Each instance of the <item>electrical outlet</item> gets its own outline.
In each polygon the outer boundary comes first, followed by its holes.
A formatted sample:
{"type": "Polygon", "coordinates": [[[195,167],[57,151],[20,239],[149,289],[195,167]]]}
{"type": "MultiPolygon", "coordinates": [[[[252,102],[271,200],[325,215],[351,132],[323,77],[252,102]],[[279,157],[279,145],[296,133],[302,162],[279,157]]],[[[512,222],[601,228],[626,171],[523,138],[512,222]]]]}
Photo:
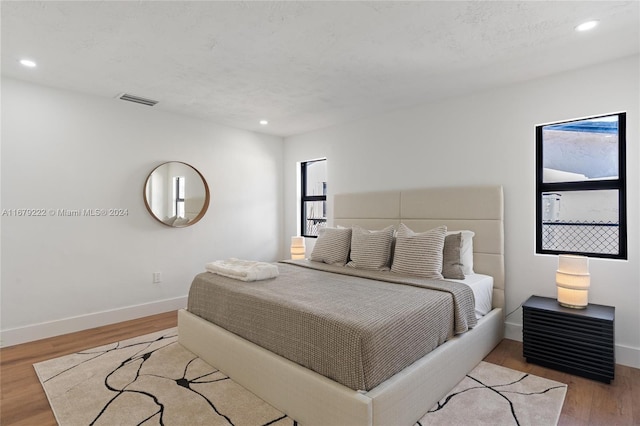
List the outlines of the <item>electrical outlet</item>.
{"type": "Polygon", "coordinates": [[[161,272],[154,272],[153,275],[153,283],[161,283],[162,281],[162,279],[161,272]]]}

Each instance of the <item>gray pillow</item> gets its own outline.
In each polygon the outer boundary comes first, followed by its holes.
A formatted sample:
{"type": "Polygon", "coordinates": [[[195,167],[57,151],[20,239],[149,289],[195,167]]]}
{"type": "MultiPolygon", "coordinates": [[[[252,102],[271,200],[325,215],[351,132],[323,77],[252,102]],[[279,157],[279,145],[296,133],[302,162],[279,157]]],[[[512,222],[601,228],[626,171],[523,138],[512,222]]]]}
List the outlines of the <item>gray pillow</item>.
{"type": "Polygon", "coordinates": [[[311,253],[310,260],[343,266],[345,265],[348,259],[351,240],[352,228],[325,228],[320,229],[316,243],[311,253]]]}
{"type": "Polygon", "coordinates": [[[370,231],[358,226],[352,228],[350,260],[347,264],[347,266],[355,268],[373,270],[389,270],[389,263],[394,230],[393,224],[381,230],[370,231]]]}
{"type": "Polygon", "coordinates": [[[473,238],[476,234],[472,231],[468,230],[462,230],[458,231],[447,231],[447,235],[456,233],[460,233],[461,235],[460,257],[463,271],[464,275],[469,275],[474,274],[473,265],[473,238]]]}
{"type": "Polygon", "coordinates": [[[463,270],[462,253],[462,233],[447,234],[444,241],[443,256],[443,263],[442,274],[444,278],[455,279],[464,279],[465,275],[463,270]]]}
{"type": "Polygon", "coordinates": [[[447,226],[441,226],[422,233],[415,233],[401,222],[398,231],[395,246],[393,261],[391,271],[396,273],[417,276],[434,279],[443,279],[442,272],[443,252],[444,242],[447,226]]]}

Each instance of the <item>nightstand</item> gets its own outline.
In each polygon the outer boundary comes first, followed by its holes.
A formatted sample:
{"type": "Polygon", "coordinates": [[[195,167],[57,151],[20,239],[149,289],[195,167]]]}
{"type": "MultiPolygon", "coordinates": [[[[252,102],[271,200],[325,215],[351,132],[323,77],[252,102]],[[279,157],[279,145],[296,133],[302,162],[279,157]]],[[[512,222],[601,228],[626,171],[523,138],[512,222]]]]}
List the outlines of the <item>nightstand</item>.
{"type": "Polygon", "coordinates": [[[573,309],[560,306],[555,299],[536,296],[531,296],[523,305],[523,356],[529,362],[607,383],[614,379],[615,360],[614,345],[614,331],[615,307],[591,304],[584,309],[573,309]]]}

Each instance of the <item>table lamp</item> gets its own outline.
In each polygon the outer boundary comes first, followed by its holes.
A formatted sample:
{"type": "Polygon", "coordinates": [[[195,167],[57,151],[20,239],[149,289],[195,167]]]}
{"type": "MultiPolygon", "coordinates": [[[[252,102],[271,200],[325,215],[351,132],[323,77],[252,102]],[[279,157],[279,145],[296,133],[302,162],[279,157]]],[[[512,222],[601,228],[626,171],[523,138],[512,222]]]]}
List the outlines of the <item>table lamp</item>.
{"type": "Polygon", "coordinates": [[[305,241],[304,237],[300,236],[295,236],[291,238],[291,248],[290,246],[291,259],[304,259],[306,252],[305,245],[305,241]]]}
{"type": "Polygon", "coordinates": [[[583,309],[587,307],[588,303],[588,290],[590,286],[590,275],[587,257],[574,255],[559,255],[558,260],[558,269],[556,273],[557,299],[559,304],[566,307],[578,309],[583,309]]]}

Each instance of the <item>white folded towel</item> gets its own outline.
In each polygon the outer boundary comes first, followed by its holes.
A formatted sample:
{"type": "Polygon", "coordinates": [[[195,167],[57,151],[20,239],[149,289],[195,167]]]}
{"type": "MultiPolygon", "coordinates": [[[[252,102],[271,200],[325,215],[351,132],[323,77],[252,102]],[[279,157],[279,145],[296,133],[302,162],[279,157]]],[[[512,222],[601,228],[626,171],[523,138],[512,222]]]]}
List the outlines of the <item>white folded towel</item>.
{"type": "Polygon", "coordinates": [[[235,279],[243,281],[251,281],[262,280],[277,277],[279,273],[276,265],[264,262],[243,260],[233,258],[225,260],[218,260],[206,264],[205,269],[209,272],[235,279]]]}

